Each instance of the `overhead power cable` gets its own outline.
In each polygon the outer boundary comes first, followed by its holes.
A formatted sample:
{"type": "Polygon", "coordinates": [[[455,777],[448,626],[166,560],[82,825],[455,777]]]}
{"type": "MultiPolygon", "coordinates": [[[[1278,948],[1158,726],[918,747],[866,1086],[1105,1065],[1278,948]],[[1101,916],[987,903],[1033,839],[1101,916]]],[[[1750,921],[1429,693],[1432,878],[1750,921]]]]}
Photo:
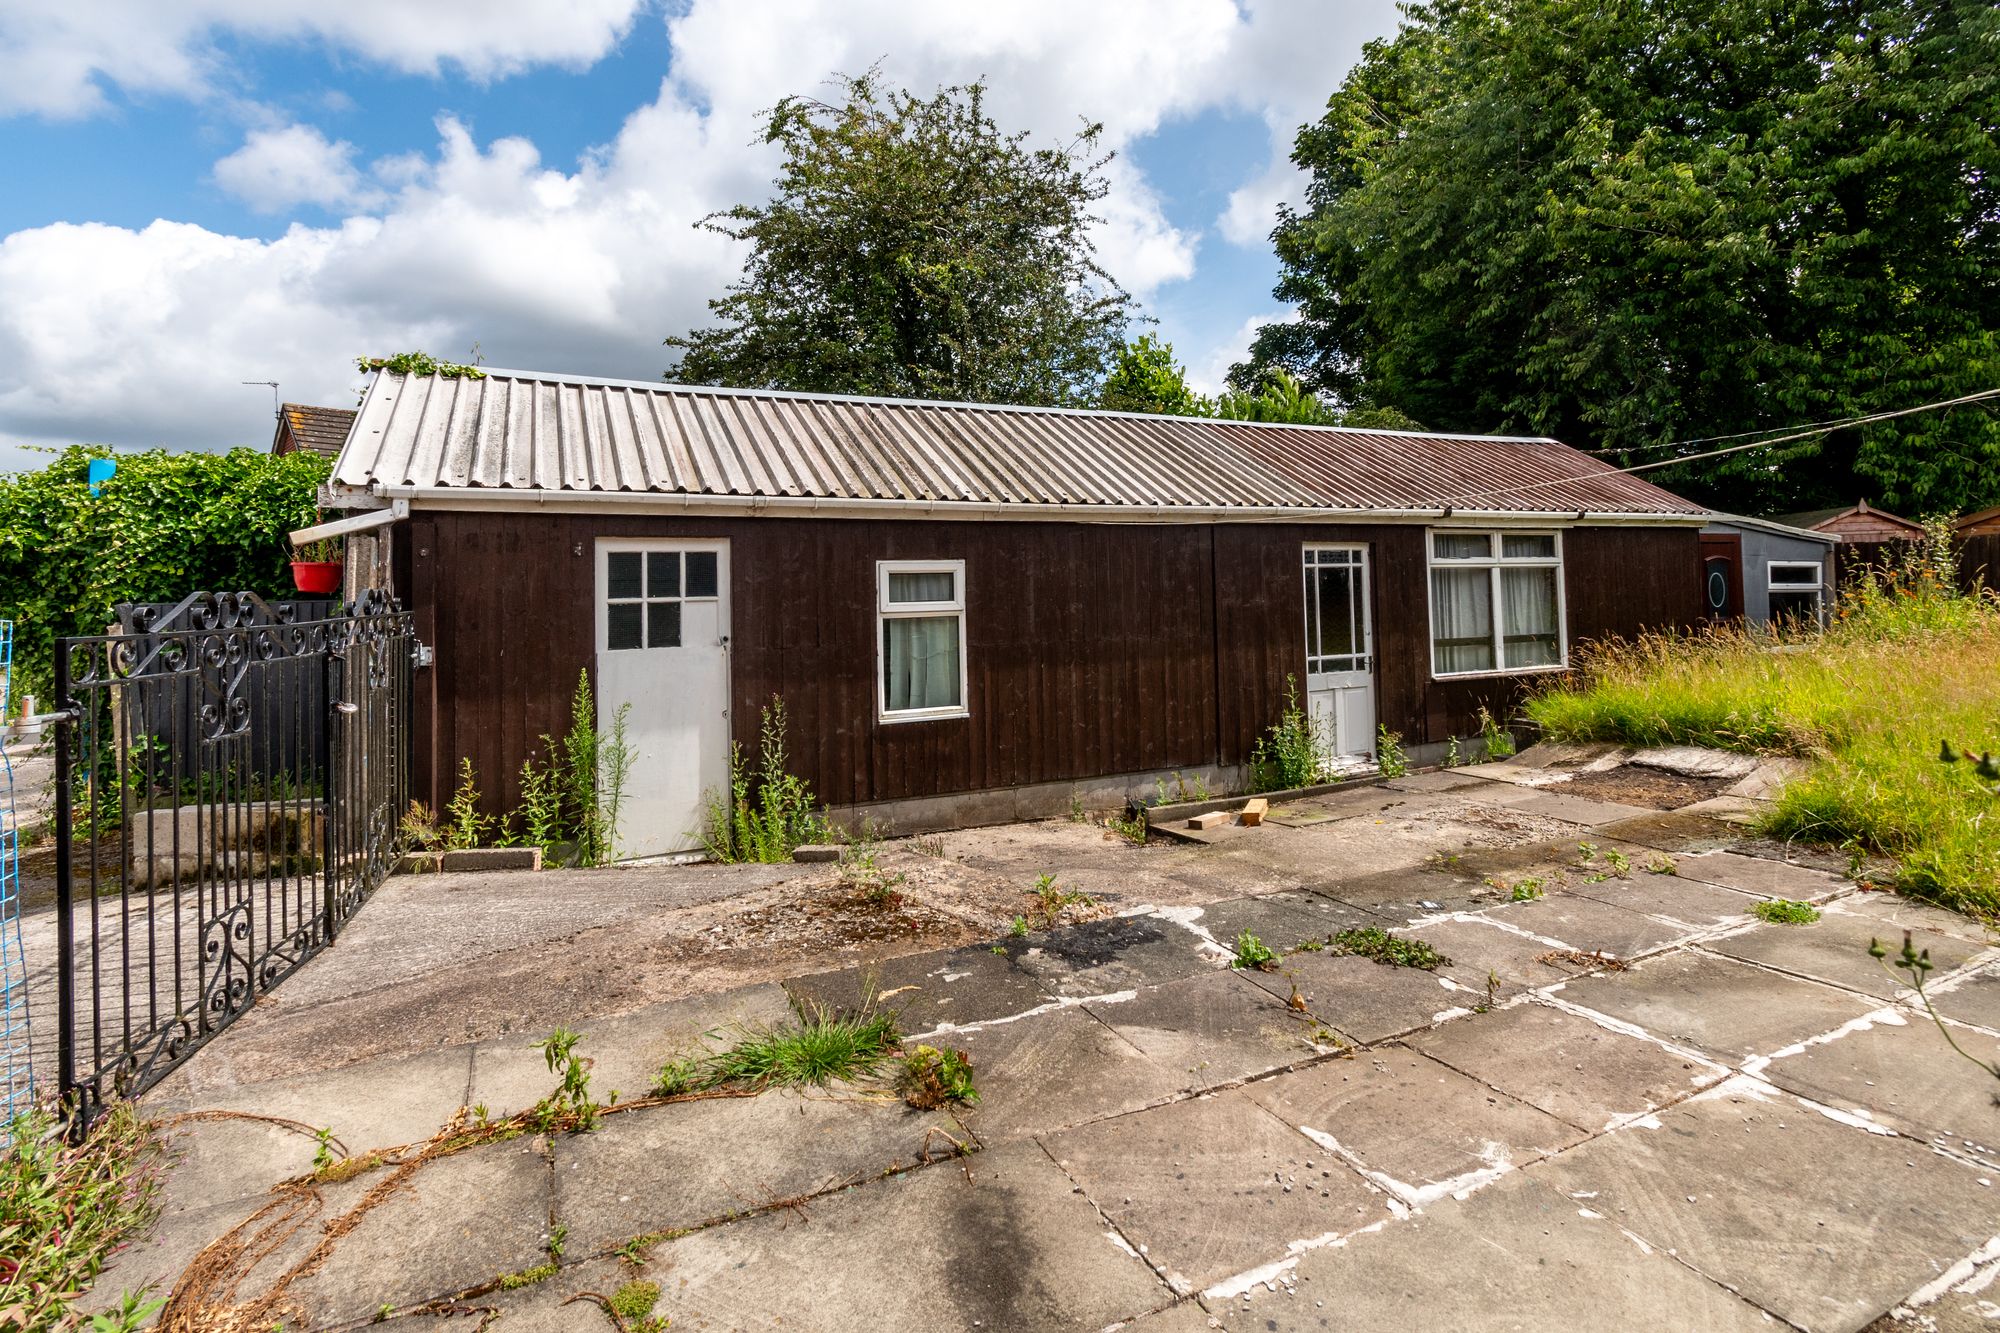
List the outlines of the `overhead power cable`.
{"type": "MultiPolygon", "coordinates": [[[[1451,499],[1451,505],[1619,474],[1633,474],[1691,463],[1813,437],[1834,429],[1856,426],[1993,399],[2000,398],[2000,387],[1917,406],[1800,427],[1779,428],[1789,433],[1711,451],[1625,467],[1539,481],[1516,486],[1473,492],[1451,499]]],[[[1734,438],[1727,436],[1709,437],[1709,439],[1734,438]]]]}

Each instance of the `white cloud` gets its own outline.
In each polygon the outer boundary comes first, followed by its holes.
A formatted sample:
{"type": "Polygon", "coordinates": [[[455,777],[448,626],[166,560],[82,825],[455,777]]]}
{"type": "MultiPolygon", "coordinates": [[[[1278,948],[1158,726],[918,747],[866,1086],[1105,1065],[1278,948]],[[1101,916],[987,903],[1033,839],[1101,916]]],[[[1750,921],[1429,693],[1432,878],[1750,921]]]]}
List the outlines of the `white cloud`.
{"type": "Polygon", "coordinates": [[[295,124],[275,129],[252,130],[241,148],[218,161],[212,169],[216,184],[261,213],[281,213],[304,203],[327,208],[366,202],[372,198],[354,164],[354,146],[346,141],[331,141],[315,127],[295,124]]]}
{"type": "Polygon", "coordinates": [[[225,34],[260,42],[315,41],[404,73],[435,74],[449,66],[477,79],[496,78],[538,65],[584,67],[606,54],[629,29],[645,0],[422,0],[339,0],[10,0],[0,7],[0,115],[20,112],[67,118],[94,113],[105,106],[105,84],[115,85],[128,94],[208,95],[227,80],[216,38],[225,34]]]}
{"type": "Polygon", "coordinates": [[[1296,311],[1275,310],[1250,316],[1237,327],[1205,350],[1189,360],[1186,372],[1187,381],[1199,392],[1216,395],[1227,388],[1226,377],[1230,368],[1246,359],[1249,349],[1259,330],[1269,324],[1295,321],[1299,317],[1296,311]]]}
{"type": "MultiPolygon", "coordinates": [[[[268,438],[268,404],[239,380],[278,378],[288,399],[344,402],[354,383],[352,357],[416,347],[461,356],[476,339],[492,364],[655,378],[670,360],[661,338],[699,325],[742,261],[737,244],[693,225],[708,212],[765,194],[777,157],[756,135],[756,114],[786,94],[824,90],[831,71],[859,72],[881,59],[885,79],[916,89],[986,77],[994,117],[1047,143],[1072,136],[1084,119],[1104,122],[1106,146],[1118,150],[1172,118],[1246,106],[1274,120],[1338,80],[1353,18],[1303,0],[1260,0],[1242,14],[1230,0],[1129,0],[1121,5],[1039,0],[969,9],[902,0],[699,0],[668,21],[673,63],[654,101],[631,112],[616,137],[569,166],[546,163],[528,139],[477,140],[464,124],[444,118],[434,150],[359,166],[352,148],[304,125],[265,126],[214,167],[217,182],[259,208],[310,203],[352,211],[336,226],[294,226],[275,239],[240,238],[166,220],[141,229],[62,223],[0,239],[0,467],[21,465],[7,443],[85,439],[212,448],[268,438]],[[1272,55],[1271,27],[1285,20],[1293,43],[1319,56],[1272,55]]],[[[1095,238],[1104,266],[1141,299],[1195,272],[1200,237],[1170,223],[1151,181],[1125,156],[1114,160],[1095,238]]],[[[391,39],[401,25],[367,36],[376,58],[500,69],[529,45],[444,48],[443,37],[391,39]]],[[[593,30],[606,43],[631,7],[602,2],[593,30]]],[[[1218,380],[1241,347],[1208,355],[1196,376],[1218,380]]],[[[535,25],[504,4],[497,25],[517,38],[535,25]]],[[[544,52],[588,51],[590,42],[568,36],[544,52]]],[[[198,48],[189,46],[190,79],[204,75],[198,48]]]]}

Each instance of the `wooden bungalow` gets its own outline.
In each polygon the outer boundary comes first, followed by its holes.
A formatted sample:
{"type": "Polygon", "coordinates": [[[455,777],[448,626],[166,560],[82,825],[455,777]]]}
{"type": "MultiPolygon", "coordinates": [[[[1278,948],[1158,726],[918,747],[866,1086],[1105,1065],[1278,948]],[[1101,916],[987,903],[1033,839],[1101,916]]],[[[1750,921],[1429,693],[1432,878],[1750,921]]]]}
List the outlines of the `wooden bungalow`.
{"type": "Polygon", "coordinates": [[[1385,727],[1422,760],[1475,733],[1482,705],[1504,716],[1534,679],[1566,668],[1577,643],[1700,618],[1700,508],[1550,439],[1362,431],[1110,413],[714,389],[492,370],[480,380],[377,376],[336,466],[330,498],[388,535],[393,583],[435,656],[420,680],[413,785],[429,801],[448,794],[459,758],[470,757],[496,811],[516,802],[515,775],[542,735],[562,732],[579,670],[591,672],[602,718],[626,707],[638,753],[620,840],[629,856],[691,847],[704,793],[723,783],[732,740],[755,752],[760,708],[782,695],[791,715],[791,767],[839,812],[870,813],[902,831],[990,822],[1122,799],[1176,769],[1221,790],[1237,781],[1293,683],[1337,757],[1367,764],[1385,727]]]}

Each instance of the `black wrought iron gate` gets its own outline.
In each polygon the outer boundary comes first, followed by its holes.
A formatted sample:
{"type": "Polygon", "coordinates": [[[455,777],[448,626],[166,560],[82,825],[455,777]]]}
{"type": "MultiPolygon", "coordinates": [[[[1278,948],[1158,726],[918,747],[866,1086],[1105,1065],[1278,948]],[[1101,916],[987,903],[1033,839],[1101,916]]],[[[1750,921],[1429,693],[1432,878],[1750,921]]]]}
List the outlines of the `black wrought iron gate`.
{"type": "Polygon", "coordinates": [[[409,615],[380,593],[332,612],[234,594],[202,593],[166,610],[122,607],[120,633],[59,640],[56,657],[55,813],[58,910],[57,1028],[60,1093],[84,1121],[113,1096],[134,1096],[151,1086],[333,938],[394,865],[399,819],[407,800],[411,668],[417,646],[409,615]]]}

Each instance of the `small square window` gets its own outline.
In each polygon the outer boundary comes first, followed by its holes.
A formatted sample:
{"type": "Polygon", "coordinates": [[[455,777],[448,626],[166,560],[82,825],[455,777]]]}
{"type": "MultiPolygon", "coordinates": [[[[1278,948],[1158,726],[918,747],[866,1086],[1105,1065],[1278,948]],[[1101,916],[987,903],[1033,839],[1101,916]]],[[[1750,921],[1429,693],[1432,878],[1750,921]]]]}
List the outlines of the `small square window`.
{"type": "Polygon", "coordinates": [[[641,580],[641,558],[638,552],[612,552],[607,557],[607,597],[611,599],[636,599],[643,595],[641,580]]]}
{"type": "Polygon", "coordinates": [[[635,649],[643,647],[642,628],[642,605],[636,602],[610,604],[607,608],[607,647],[612,650],[635,649]]]}
{"type": "Polygon", "coordinates": [[[692,598],[710,598],[718,595],[718,565],[717,554],[712,551],[690,551],[686,553],[686,573],[685,596],[692,598]]]}

